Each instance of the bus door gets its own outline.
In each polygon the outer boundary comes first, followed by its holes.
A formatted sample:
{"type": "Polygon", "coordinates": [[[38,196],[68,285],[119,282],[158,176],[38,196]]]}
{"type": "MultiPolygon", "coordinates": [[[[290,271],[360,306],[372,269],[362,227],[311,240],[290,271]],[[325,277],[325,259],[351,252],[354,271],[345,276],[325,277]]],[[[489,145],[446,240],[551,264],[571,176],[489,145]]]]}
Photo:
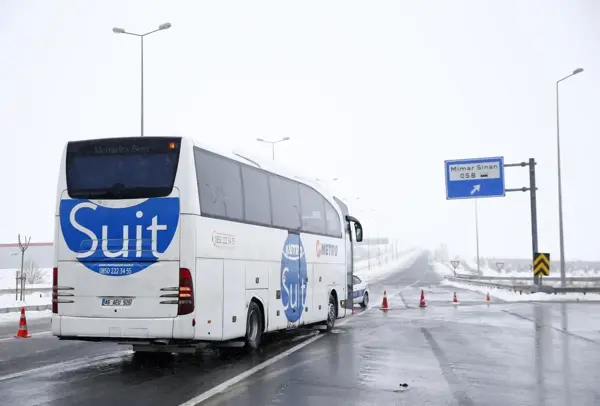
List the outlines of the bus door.
{"type": "Polygon", "coordinates": [[[344,225],[346,232],[346,237],[344,242],[346,247],[346,258],[345,262],[346,266],[346,279],[347,288],[346,290],[347,294],[343,308],[351,310],[353,307],[353,274],[354,266],[353,262],[354,256],[353,252],[352,235],[351,226],[350,221],[346,218],[348,215],[348,207],[340,200],[335,197],[333,198],[339,206],[342,212],[345,224],[344,225]]]}

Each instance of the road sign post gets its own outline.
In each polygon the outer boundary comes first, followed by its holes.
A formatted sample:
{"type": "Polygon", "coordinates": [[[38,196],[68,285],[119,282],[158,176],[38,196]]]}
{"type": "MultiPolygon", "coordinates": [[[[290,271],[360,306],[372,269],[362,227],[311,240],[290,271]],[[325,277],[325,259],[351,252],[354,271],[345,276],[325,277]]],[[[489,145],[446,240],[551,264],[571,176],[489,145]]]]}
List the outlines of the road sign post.
{"type": "MultiPolygon", "coordinates": [[[[530,183],[529,188],[525,187],[512,189],[506,189],[507,192],[515,192],[519,191],[524,192],[530,191],[531,224],[532,242],[532,250],[534,258],[538,250],[538,238],[537,215],[537,200],[536,193],[537,189],[536,184],[535,169],[536,163],[534,158],[529,158],[528,162],[523,162],[516,164],[506,164],[505,167],[529,167],[530,183]]],[[[541,279],[538,275],[534,273],[534,285],[541,285],[541,279]]]]}
{"type": "MultiPolygon", "coordinates": [[[[503,157],[481,158],[457,160],[445,160],[446,196],[447,200],[466,199],[474,199],[490,197],[503,197],[508,192],[530,192],[532,250],[534,257],[538,250],[537,206],[535,168],[536,163],[534,158],[529,158],[528,162],[524,162],[512,164],[504,164],[503,157]],[[505,188],[504,173],[504,168],[513,167],[525,167],[528,166],[530,178],[529,187],[515,188],[505,188]]],[[[541,285],[541,278],[534,273],[534,284],[541,285]]],[[[478,224],[476,224],[476,234],[478,234],[478,224]]],[[[478,259],[478,274],[479,272],[479,257],[478,259]]],[[[477,251],[479,244],[477,240],[477,251]]]]}

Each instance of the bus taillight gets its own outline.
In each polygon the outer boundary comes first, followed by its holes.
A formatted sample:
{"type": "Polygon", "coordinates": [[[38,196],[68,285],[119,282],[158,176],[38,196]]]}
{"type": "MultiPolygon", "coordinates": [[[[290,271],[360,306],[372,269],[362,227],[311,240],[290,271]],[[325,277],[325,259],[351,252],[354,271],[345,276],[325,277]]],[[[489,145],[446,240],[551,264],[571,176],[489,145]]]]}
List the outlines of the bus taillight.
{"type": "Polygon", "coordinates": [[[194,310],[194,298],[193,283],[191,274],[190,270],[185,268],[181,268],[179,274],[179,292],[178,311],[178,315],[184,315],[192,313],[194,310]]]}
{"type": "Polygon", "coordinates": [[[57,314],[58,312],[58,268],[54,266],[53,270],[52,283],[52,313],[57,314]]]}

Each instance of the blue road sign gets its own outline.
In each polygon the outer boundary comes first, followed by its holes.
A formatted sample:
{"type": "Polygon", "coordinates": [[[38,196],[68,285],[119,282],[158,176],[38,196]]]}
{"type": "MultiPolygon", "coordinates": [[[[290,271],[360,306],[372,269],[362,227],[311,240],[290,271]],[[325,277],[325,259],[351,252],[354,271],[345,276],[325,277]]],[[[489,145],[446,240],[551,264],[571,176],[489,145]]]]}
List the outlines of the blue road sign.
{"type": "Polygon", "coordinates": [[[505,196],[504,168],[503,157],[490,157],[486,158],[480,158],[456,160],[445,160],[446,193],[447,199],[467,199],[505,196]]]}

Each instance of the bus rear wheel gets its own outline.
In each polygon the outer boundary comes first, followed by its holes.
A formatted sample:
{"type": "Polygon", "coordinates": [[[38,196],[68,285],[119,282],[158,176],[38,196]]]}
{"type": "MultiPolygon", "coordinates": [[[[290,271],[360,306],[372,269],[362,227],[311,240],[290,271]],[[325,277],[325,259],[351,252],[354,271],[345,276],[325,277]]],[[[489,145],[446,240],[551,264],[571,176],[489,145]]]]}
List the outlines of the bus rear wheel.
{"type": "Polygon", "coordinates": [[[262,339],[263,325],[263,320],[262,313],[259,306],[253,301],[249,305],[247,320],[246,335],[245,339],[247,347],[252,350],[255,350],[259,348],[262,339]]]}

